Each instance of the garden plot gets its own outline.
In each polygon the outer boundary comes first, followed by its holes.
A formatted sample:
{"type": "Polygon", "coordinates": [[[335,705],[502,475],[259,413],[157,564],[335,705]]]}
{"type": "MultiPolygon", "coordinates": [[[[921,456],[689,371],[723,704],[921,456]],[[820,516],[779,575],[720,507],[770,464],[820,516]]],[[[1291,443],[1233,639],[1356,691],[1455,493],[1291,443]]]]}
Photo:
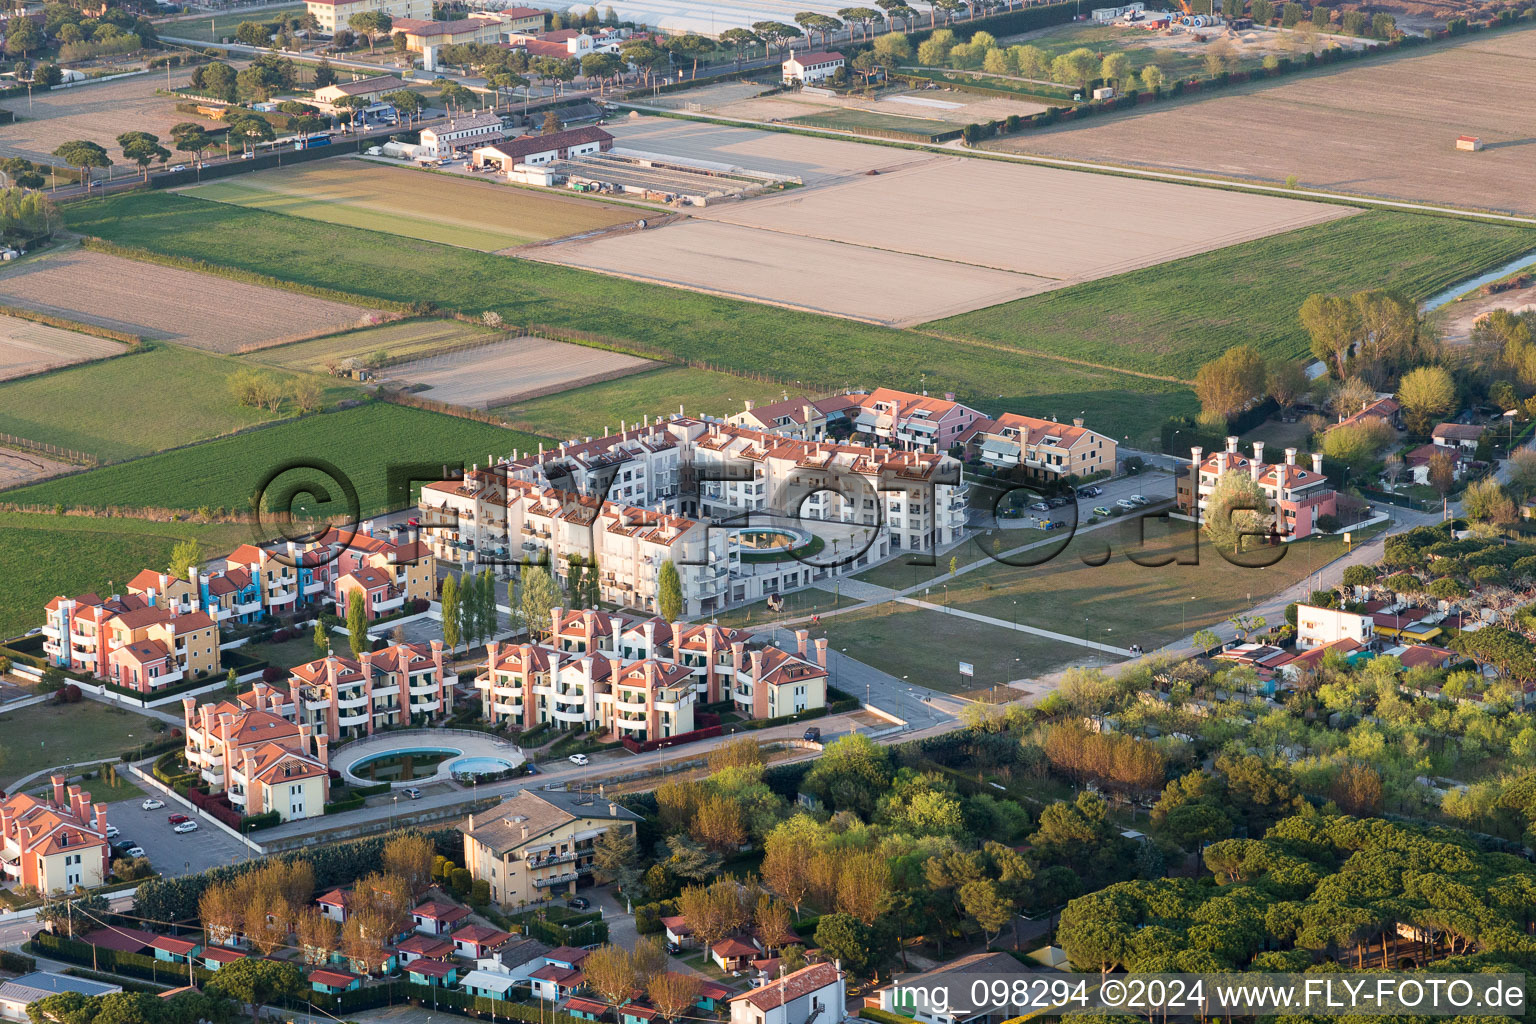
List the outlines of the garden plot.
{"type": "Polygon", "coordinates": [[[53,327],[16,317],[0,316],[0,380],[6,380],[94,359],[102,358],[123,352],[126,346],[118,342],[53,327]]]}
{"type": "Polygon", "coordinates": [[[386,377],[424,387],[422,397],[480,409],[566,390],[658,367],[657,362],[632,355],[535,337],[523,337],[490,342],[483,346],[430,357],[389,368],[386,377]]]}
{"type": "Polygon", "coordinates": [[[359,307],[81,249],[30,259],[0,272],[0,302],[102,327],[222,353],[328,333],[356,325],[367,312],[359,307]]]}

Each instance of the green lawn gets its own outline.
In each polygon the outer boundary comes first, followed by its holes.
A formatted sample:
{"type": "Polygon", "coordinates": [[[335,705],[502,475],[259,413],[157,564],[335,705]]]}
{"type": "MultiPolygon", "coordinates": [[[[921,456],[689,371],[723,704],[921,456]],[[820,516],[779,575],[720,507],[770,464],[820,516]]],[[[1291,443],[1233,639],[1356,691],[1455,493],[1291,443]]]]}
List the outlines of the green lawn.
{"type": "Polygon", "coordinates": [[[264,22],[273,22],[284,16],[304,14],[306,5],[299,4],[254,11],[239,11],[173,22],[160,22],[156,26],[159,35],[209,42],[233,36],[240,23],[247,21],[264,22]]]}
{"type": "MultiPolygon", "coordinates": [[[[362,407],[312,417],[7,492],[5,499],[21,503],[61,503],[71,507],[152,507],[181,508],[209,505],[249,509],[251,497],[268,477],[282,468],[321,460],[331,463],[350,479],[357,492],[361,513],[369,516],[390,507],[386,478],[391,467],[419,466],[413,476],[439,479],[442,463],[485,463],[488,455],[535,448],[541,439],[525,433],[445,415],[375,402],[362,407]]],[[[329,492],[329,502],[318,501],[318,491],[301,504],[312,515],[343,522],[348,513],[342,490],[316,473],[288,470],[275,480],[266,507],[271,512],[271,494],[288,491],[300,483],[316,484],[329,492]]]]}
{"type": "Polygon", "coordinates": [[[92,591],[102,593],[121,592],[127,581],[144,568],[164,569],[177,540],[197,538],[208,555],[222,554],[242,542],[255,539],[244,525],[204,525],[181,522],[166,523],[120,518],[93,518],[0,512],[0,549],[6,553],[6,570],[0,573],[0,638],[14,637],[42,623],[42,606],[54,597],[92,591]]]}
{"type": "MultiPolygon", "coordinates": [[[[165,344],[157,344],[151,350],[0,385],[0,431],[90,453],[106,461],[133,457],[205,439],[295,414],[290,401],[276,414],[236,404],[226,384],[227,378],[245,367],[240,360],[165,344]]],[[[325,400],[328,404],[357,394],[357,390],[327,379],[325,400]]],[[[285,380],[294,379],[290,373],[271,371],[285,380]]]]}
{"type": "Polygon", "coordinates": [[[1373,211],[1121,275],[982,309],[926,325],[936,331],[1142,371],[1191,379],[1200,366],[1237,342],[1252,344],[1264,353],[1297,358],[1308,351],[1308,340],[1296,314],[1309,293],[1384,288],[1420,301],[1458,281],[1480,274],[1536,247],[1536,230],[1424,215],[1373,211]]]}
{"type": "Polygon", "coordinates": [[[490,338],[495,334],[491,329],[450,319],[410,319],[393,323],[347,331],[317,339],[255,350],[245,355],[245,359],[284,367],[290,369],[324,372],[329,363],[340,363],[350,358],[364,360],[373,353],[383,351],[393,358],[430,354],[443,346],[490,338]]]}
{"type": "MultiPolygon", "coordinates": [[[[5,758],[0,768],[1,788],[34,771],[110,756],[160,738],[150,731],[151,720],[121,707],[86,700],[72,705],[42,704],[7,712],[3,717],[5,758]]],[[[99,795],[89,784],[81,788],[91,789],[93,797],[99,795]]]]}
{"type": "Polygon", "coordinates": [[[829,110],[787,119],[789,123],[813,127],[856,132],[893,132],[907,134],[923,140],[931,140],[934,136],[955,131],[960,125],[940,120],[901,116],[847,108],[829,110]]]}
{"type": "MultiPolygon", "coordinates": [[[[1097,428],[1146,442],[1165,416],[1194,411],[1193,397],[1183,386],[1051,361],[1012,358],[989,347],[939,344],[926,335],[652,285],[542,263],[508,262],[505,257],[162,193],[134,193],[69,206],[70,227],[118,243],[258,272],[278,279],[339,289],[374,298],[433,301],[443,308],[476,315],[492,309],[514,324],[533,323],[587,331],[655,348],[732,373],[760,373],[787,383],[828,390],[854,384],[949,392],[988,411],[1028,411],[1036,415],[1087,416],[1097,428]]],[[[674,399],[663,390],[652,398],[654,408],[671,408],[674,399]]]]}
{"type": "Polygon", "coordinates": [[[617,431],[621,420],[634,423],[647,413],[658,416],[675,412],[680,404],[691,415],[729,416],[742,411],[748,398],[759,405],[778,401],[786,395],[786,388],[724,373],[685,367],[668,367],[590,385],[580,389],[519,402],[491,410],[521,429],[538,434],[559,438],[600,434],[605,427],[617,431]]]}

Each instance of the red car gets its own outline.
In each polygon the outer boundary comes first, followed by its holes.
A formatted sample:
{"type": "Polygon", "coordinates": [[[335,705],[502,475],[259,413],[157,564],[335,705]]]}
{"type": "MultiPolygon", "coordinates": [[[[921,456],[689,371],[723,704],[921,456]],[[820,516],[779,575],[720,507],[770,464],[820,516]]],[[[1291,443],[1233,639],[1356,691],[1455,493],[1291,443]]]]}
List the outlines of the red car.
{"type": "Polygon", "coordinates": [[[189,820],[188,816],[180,813],[177,813],[169,815],[168,820],[169,824],[176,825],[185,822],[189,820]]]}

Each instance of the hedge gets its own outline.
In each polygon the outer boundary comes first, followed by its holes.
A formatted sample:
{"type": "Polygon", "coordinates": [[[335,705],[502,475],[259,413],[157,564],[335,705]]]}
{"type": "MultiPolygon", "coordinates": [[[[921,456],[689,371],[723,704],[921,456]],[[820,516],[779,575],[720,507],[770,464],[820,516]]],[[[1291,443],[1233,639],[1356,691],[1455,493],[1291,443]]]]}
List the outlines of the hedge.
{"type": "Polygon", "coordinates": [[[754,719],[740,723],[741,728],[748,730],[755,730],[793,723],[798,721],[815,719],[826,716],[829,712],[829,708],[823,707],[808,710],[795,714],[766,719],[754,719]]]}
{"type": "Polygon", "coordinates": [[[362,808],[365,804],[365,797],[360,794],[349,798],[325,804],[323,813],[327,815],[341,813],[362,808]]]}
{"type": "Polygon", "coordinates": [[[247,833],[264,829],[274,827],[282,822],[281,814],[277,811],[269,811],[259,814],[246,816],[241,819],[239,828],[242,833],[247,833]]]}
{"type": "MultiPolygon", "coordinates": [[[[104,947],[96,947],[84,942],[59,936],[47,931],[39,931],[31,938],[30,950],[43,956],[87,967],[159,982],[164,978],[167,984],[185,983],[189,976],[187,965],[164,962],[142,954],[123,952],[104,947]]],[[[213,973],[201,967],[192,966],[190,975],[199,984],[205,983],[213,973]]]]}
{"type": "Polygon", "coordinates": [[[18,974],[29,973],[36,970],[37,962],[31,957],[0,948],[0,970],[18,974]]]}
{"type": "Polygon", "coordinates": [[[913,1024],[912,1018],[895,1013],[865,1006],[859,1009],[858,1016],[864,1019],[880,1022],[880,1024],[913,1024]]]}

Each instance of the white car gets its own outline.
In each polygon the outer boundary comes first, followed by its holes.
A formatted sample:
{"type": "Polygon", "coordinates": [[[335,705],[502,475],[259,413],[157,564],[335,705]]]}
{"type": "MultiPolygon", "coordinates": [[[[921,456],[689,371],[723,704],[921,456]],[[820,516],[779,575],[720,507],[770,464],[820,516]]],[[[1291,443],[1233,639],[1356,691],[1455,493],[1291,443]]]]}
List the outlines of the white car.
{"type": "Polygon", "coordinates": [[[168,168],[169,173],[174,173],[187,170],[187,166],[184,164],[178,164],[168,168]]]}
{"type": "Polygon", "coordinates": [[[1116,505],[1123,509],[1134,509],[1139,507],[1137,503],[1127,498],[1124,498],[1117,500],[1116,505]]]}
{"type": "Polygon", "coordinates": [[[105,835],[108,839],[112,839],[116,838],[120,835],[120,831],[117,826],[109,824],[106,829],[105,835]]]}
{"type": "Polygon", "coordinates": [[[124,852],[128,857],[141,857],[145,856],[145,852],[141,846],[135,845],[127,848],[124,852]]]}
{"type": "Polygon", "coordinates": [[[189,820],[178,824],[174,827],[173,831],[177,833],[188,833],[196,831],[199,827],[197,822],[189,820]]]}
{"type": "Polygon", "coordinates": [[[573,764],[580,766],[586,766],[589,762],[587,755],[580,753],[569,755],[568,760],[573,764]]]}
{"type": "Polygon", "coordinates": [[[165,803],[158,799],[152,798],[148,798],[141,803],[141,808],[146,811],[150,811],[160,809],[164,807],[165,803]]]}

